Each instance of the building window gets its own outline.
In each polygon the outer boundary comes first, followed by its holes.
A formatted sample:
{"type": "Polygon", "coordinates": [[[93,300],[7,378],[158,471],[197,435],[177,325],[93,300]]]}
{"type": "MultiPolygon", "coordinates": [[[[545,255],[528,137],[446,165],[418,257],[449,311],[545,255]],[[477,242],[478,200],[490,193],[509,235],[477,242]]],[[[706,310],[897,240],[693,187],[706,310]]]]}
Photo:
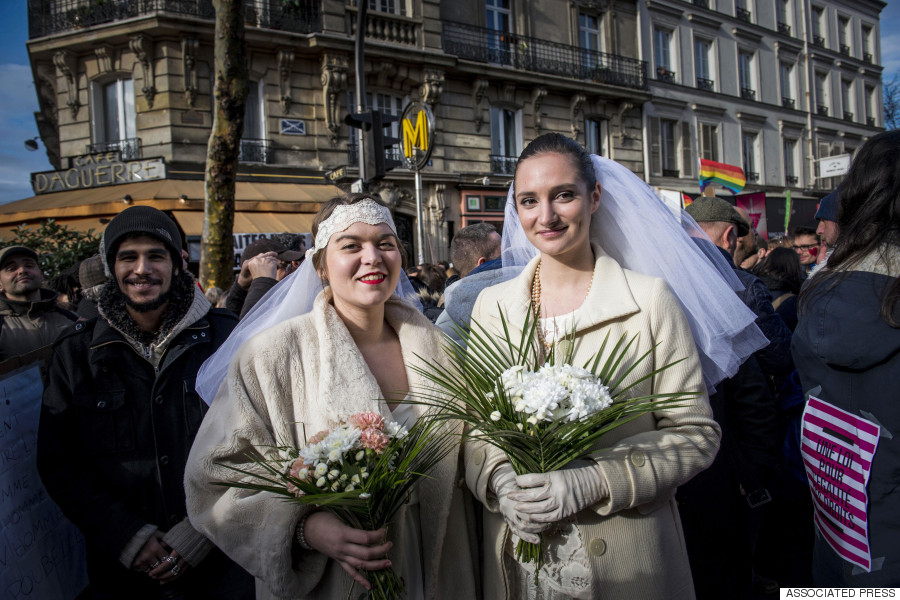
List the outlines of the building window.
{"type": "Polygon", "coordinates": [[[749,52],[741,51],[738,55],[739,78],[740,92],[742,98],[750,100],[756,100],[756,93],[753,73],[754,57],[753,53],[749,52]]]}
{"type": "Polygon", "coordinates": [[[604,119],[585,119],[585,148],[589,153],[601,156],[608,157],[608,121],[604,119]]]}
{"type": "Polygon", "coordinates": [[[670,30],[659,28],[654,29],[654,56],[657,79],[662,81],[675,82],[675,74],[671,60],[671,51],[673,34],[670,30]]]}
{"type": "Polygon", "coordinates": [[[841,95],[843,115],[844,120],[849,121],[854,121],[853,86],[852,81],[843,79],[841,81],[841,95]]]}
{"type": "Polygon", "coordinates": [[[490,111],[491,125],[491,169],[493,173],[513,174],[515,170],[515,165],[522,148],[521,111],[495,107],[491,107],[490,111]]]}
{"type": "Polygon", "coordinates": [[[718,125],[703,123],[699,123],[699,150],[700,158],[715,161],[719,161],[718,125]]]}
{"type": "Polygon", "coordinates": [[[829,105],[827,91],[827,74],[820,72],[815,72],[815,88],[817,111],[818,116],[829,116],[829,105]]]}
{"type": "Polygon", "coordinates": [[[125,78],[106,83],[94,83],[93,88],[93,115],[94,143],[90,149],[91,152],[120,152],[121,160],[140,159],[140,144],[136,134],[136,125],[133,80],[125,78]]]}
{"type": "Polygon", "coordinates": [[[694,53],[696,84],[698,89],[711,91],[715,91],[714,80],[711,69],[710,62],[710,58],[712,43],[708,40],[696,38],[694,42],[694,53]]]}
{"type": "Polygon", "coordinates": [[[785,139],[783,145],[783,164],[785,181],[785,185],[795,187],[799,186],[799,180],[797,166],[797,150],[798,144],[796,140],[790,139],[785,139]]]}
{"type": "Polygon", "coordinates": [[[260,81],[249,81],[248,86],[248,93],[245,103],[244,128],[240,144],[239,161],[250,163],[269,163],[268,143],[266,137],[264,101],[264,83],[260,81]]]}
{"type": "Polygon", "coordinates": [[[793,79],[793,65],[785,62],[780,62],[780,80],[782,103],[782,107],[795,109],[795,99],[793,79]]]}
{"type": "Polygon", "coordinates": [[[735,0],[735,16],[740,20],[748,22],[752,22],[752,11],[750,5],[750,0],[735,0]]]}
{"type": "Polygon", "coordinates": [[[693,163],[691,144],[690,123],[655,117],[650,117],[651,143],[650,150],[651,175],[670,177],[692,177],[693,163]]]}
{"type": "Polygon", "coordinates": [[[812,42],[815,45],[824,47],[826,42],[825,37],[824,16],[825,12],[824,8],[816,6],[812,6],[812,33],[813,37],[812,42]]]}
{"type": "Polygon", "coordinates": [[[863,58],[865,62],[872,63],[874,62],[874,55],[873,32],[872,28],[867,25],[862,25],[862,40],[863,58]]]}
{"type": "Polygon", "coordinates": [[[778,31],[783,34],[790,35],[792,22],[791,13],[790,0],[776,0],[776,14],[778,31]]]}
{"type": "Polygon", "coordinates": [[[745,176],[748,183],[760,183],[760,175],[757,142],[758,134],[754,132],[742,132],[741,139],[742,157],[745,176]]]}
{"type": "Polygon", "coordinates": [[[407,13],[405,0],[369,0],[369,10],[401,15],[406,15],[407,13]]]}
{"type": "Polygon", "coordinates": [[[600,17],[583,13],[579,13],[579,40],[582,58],[582,65],[589,77],[595,69],[603,67],[600,53],[603,47],[602,39],[601,22],[600,17]]]}
{"type": "Polygon", "coordinates": [[[850,19],[846,17],[842,17],[838,16],[838,23],[839,50],[842,54],[849,55],[851,54],[851,50],[852,34],[850,28],[850,19]]]}
{"type": "Polygon", "coordinates": [[[511,64],[512,50],[509,37],[510,27],[510,15],[509,0],[486,0],[486,24],[488,41],[489,58],[490,62],[502,64],[511,64]]]}
{"type": "Polygon", "coordinates": [[[877,126],[877,119],[878,109],[876,91],[874,86],[866,85],[865,88],[866,123],[868,126],[877,126]]]}

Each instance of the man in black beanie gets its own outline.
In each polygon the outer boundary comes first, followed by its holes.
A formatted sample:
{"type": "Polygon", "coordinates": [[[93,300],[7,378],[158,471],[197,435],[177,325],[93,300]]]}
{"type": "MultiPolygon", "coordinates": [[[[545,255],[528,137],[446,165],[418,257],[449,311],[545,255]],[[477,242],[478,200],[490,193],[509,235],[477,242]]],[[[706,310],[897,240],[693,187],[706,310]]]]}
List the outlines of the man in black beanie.
{"type": "Polygon", "coordinates": [[[219,347],[237,323],[229,313],[212,309],[181,261],[181,235],[173,220],[152,207],[138,206],[126,209],[112,220],[103,235],[101,255],[110,277],[99,293],[99,318],[78,322],[54,344],[44,396],[38,439],[38,468],[48,493],[85,536],[90,587],[94,598],[252,598],[253,580],[192,527],[187,517],[183,480],[186,458],[207,407],[193,388],[200,365],[219,347]]]}

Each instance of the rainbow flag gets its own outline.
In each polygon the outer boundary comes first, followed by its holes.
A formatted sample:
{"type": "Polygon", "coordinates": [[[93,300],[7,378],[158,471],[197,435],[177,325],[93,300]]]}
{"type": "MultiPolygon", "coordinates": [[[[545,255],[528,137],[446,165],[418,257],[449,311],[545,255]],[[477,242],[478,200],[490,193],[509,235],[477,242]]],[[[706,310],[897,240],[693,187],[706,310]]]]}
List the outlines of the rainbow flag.
{"type": "Polygon", "coordinates": [[[713,183],[721,185],[730,190],[733,194],[737,194],[744,188],[746,181],[743,170],[739,167],[704,159],[700,159],[700,172],[699,183],[701,192],[708,185],[713,183]]]}

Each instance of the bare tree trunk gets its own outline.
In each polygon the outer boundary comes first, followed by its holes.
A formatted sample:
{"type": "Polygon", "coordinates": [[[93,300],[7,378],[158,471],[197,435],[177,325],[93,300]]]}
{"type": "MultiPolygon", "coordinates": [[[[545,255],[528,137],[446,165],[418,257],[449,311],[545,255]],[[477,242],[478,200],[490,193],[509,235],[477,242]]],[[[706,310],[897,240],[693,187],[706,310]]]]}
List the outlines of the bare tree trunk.
{"type": "Polygon", "coordinates": [[[214,286],[227,290],[233,281],[233,232],[235,197],[235,185],[241,136],[243,131],[245,103],[248,91],[248,72],[244,34],[244,0],[213,0],[216,16],[214,49],[215,61],[215,74],[212,130],[208,144],[205,180],[205,205],[200,264],[200,281],[204,289],[214,286]]]}

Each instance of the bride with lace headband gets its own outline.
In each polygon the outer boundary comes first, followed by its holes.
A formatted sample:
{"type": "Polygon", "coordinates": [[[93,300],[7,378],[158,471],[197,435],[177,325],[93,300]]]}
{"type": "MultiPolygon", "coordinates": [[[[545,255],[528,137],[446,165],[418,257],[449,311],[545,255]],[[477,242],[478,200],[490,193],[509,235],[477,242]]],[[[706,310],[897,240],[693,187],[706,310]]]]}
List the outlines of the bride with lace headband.
{"type": "Polygon", "coordinates": [[[693,394],[692,399],[645,414],[605,434],[596,446],[604,450],[551,473],[517,475],[501,450],[473,439],[465,443],[466,480],[471,490],[484,505],[484,598],[539,598],[681,599],[695,596],[674,494],[676,488],[710,465],[718,449],[720,432],[708,404],[707,389],[734,373],[746,356],[768,343],[734,292],[740,285],[726,264],[691,240],[704,235],[690,217],[669,211],[645,183],[616,162],[590,155],[572,139],[553,133],[537,137],[520,155],[507,202],[503,236],[503,263],[511,279],[482,291],[473,310],[472,321],[501,338],[507,326],[514,340],[526,322],[537,319],[537,342],[546,352],[563,343],[577,366],[601,349],[604,339],[638,336],[634,356],[650,355],[627,376],[626,383],[648,377],[633,388],[634,395],[680,392],[693,394]],[[538,544],[542,534],[545,556],[537,579],[534,564],[516,560],[514,550],[519,539],[538,544]],[[680,359],[675,367],[657,370],[680,359]]]}
{"type": "Polygon", "coordinates": [[[422,416],[423,408],[405,395],[424,383],[412,366],[444,359],[440,334],[412,301],[414,294],[404,273],[405,259],[389,209],[374,196],[355,194],[328,201],[313,221],[314,246],[298,270],[278,283],[251,311],[220,350],[206,362],[198,375],[197,390],[211,406],[193,444],[185,476],[189,515],[193,524],[221,549],[257,578],[257,598],[347,598],[354,585],[370,588],[363,572],[391,567],[404,578],[407,599],[414,600],[448,597],[476,597],[476,548],[472,545],[464,491],[458,485],[459,447],[442,459],[418,485],[389,530],[363,531],[342,524],[331,512],[284,501],[272,492],[221,486],[234,478],[235,469],[252,468],[248,450],[279,445],[301,448],[317,432],[330,429],[356,413],[375,412],[407,426],[422,416]]]}

